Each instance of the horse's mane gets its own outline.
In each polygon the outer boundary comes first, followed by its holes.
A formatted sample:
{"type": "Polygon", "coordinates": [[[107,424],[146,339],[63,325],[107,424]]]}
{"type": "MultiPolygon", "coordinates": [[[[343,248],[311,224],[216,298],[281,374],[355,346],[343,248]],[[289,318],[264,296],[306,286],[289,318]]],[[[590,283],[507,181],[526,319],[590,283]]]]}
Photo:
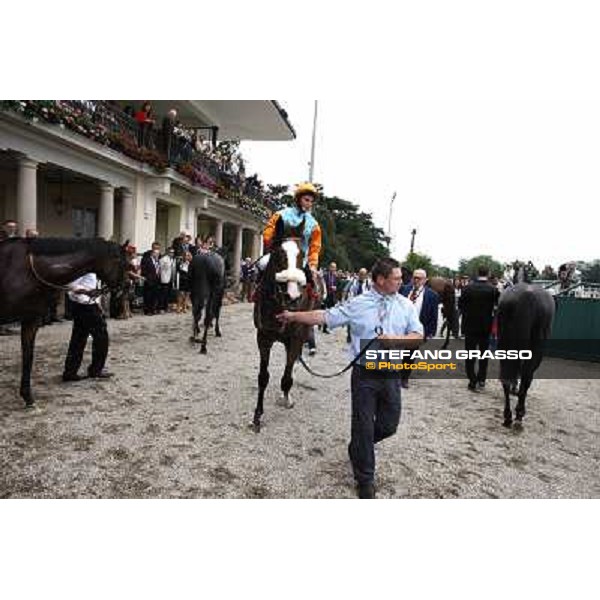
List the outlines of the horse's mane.
{"type": "Polygon", "coordinates": [[[120,246],[114,242],[109,242],[101,238],[86,239],[64,238],[36,238],[27,241],[33,254],[38,255],[53,256],[86,251],[98,257],[114,257],[120,255],[120,246]]]}

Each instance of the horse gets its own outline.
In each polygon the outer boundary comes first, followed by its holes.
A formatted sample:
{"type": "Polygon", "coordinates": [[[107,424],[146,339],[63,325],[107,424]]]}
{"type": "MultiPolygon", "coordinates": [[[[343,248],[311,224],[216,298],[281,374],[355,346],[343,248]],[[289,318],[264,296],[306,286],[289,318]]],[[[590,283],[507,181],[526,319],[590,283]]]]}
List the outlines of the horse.
{"type": "Polygon", "coordinates": [[[551,295],[541,288],[525,283],[520,283],[503,293],[500,298],[498,310],[498,350],[528,350],[532,352],[532,358],[528,360],[510,359],[501,359],[500,376],[505,397],[504,418],[504,426],[511,428],[513,421],[510,399],[510,392],[515,388],[520,377],[520,384],[517,392],[518,400],[515,413],[516,424],[520,429],[525,412],[525,400],[535,372],[541,363],[543,356],[543,343],[550,336],[555,309],[554,301],[551,295]]]}
{"type": "Polygon", "coordinates": [[[285,345],[286,355],[286,365],[281,381],[282,398],[277,402],[288,408],[292,408],[294,404],[290,394],[293,383],[293,366],[301,354],[304,343],[308,340],[311,330],[310,326],[295,323],[281,324],[275,316],[285,310],[309,311],[320,307],[323,296],[323,287],[322,282],[307,283],[306,273],[302,270],[303,258],[300,241],[304,230],[304,219],[297,228],[285,228],[280,218],[277,222],[273,245],[255,297],[254,316],[254,324],[257,331],[257,343],[260,354],[260,368],[258,378],[258,397],[252,425],[256,433],[260,433],[264,394],[270,378],[268,368],[272,346],[277,341],[285,345]]]}
{"type": "Polygon", "coordinates": [[[219,321],[225,286],[225,265],[223,257],[215,251],[205,252],[199,251],[193,258],[189,268],[189,278],[191,294],[193,325],[193,334],[190,339],[194,342],[200,341],[201,345],[200,354],[207,354],[207,331],[215,319],[215,337],[222,337],[219,321]],[[203,310],[205,310],[203,337],[199,341],[199,324],[201,320],[203,310]]]}
{"type": "Polygon", "coordinates": [[[118,293],[124,287],[126,274],[126,259],[124,247],[101,239],[74,239],[44,238],[32,239],[14,238],[0,242],[0,322],[21,321],[22,370],[20,393],[28,409],[34,406],[34,397],[31,390],[31,375],[36,335],[43,319],[47,314],[49,305],[59,291],[68,291],[67,284],[89,272],[94,272],[106,287],[118,293]]]}
{"type": "Polygon", "coordinates": [[[441,329],[446,328],[446,339],[441,349],[446,349],[449,343],[450,333],[454,326],[456,318],[456,304],[455,289],[452,280],[446,279],[442,277],[432,277],[429,281],[430,288],[437,293],[440,299],[442,306],[442,315],[445,322],[441,329]]]}

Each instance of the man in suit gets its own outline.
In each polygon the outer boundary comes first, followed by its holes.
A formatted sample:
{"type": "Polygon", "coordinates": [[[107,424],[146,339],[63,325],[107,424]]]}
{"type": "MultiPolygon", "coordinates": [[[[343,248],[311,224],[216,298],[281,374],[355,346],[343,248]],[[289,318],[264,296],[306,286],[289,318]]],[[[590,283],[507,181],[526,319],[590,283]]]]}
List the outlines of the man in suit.
{"type": "Polygon", "coordinates": [[[144,287],[143,291],[144,299],[144,314],[149,315],[157,314],[159,308],[160,290],[160,251],[161,247],[158,242],[154,242],[151,249],[145,252],[142,257],[141,264],[141,274],[144,279],[144,287]]]}
{"type": "MultiPolygon", "coordinates": [[[[479,267],[477,279],[463,289],[459,302],[459,306],[462,314],[462,330],[465,336],[465,349],[485,351],[489,349],[490,335],[494,313],[499,297],[499,291],[489,283],[488,278],[489,272],[487,267],[479,267]]],[[[469,380],[468,389],[475,392],[484,387],[486,379],[488,362],[486,358],[479,361],[477,375],[475,371],[475,365],[476,359],[466,359],[466,372],[469,380]]]]}
{"type": "MultiPolygon", "coordinates": [[[[400,289],[400,293],[408,298],[414,305],[424,330],[424,339],[426,340],[434,336],[437,330],[439,298],[438,294],[426,285],[427,279],[426,271],[422,269],[416,269],[413,273],[412,280],[412,284],[405,285],[400,289]]],[[[404,389],[408,389],[408,382],[411,371],[401,371],[401,385],[404,389]]],[[[412,359],[404,361],[411,364],[412,359]]]]}
{"type": "MultiPolygon", "coordinates": [[[[324,303],[324,308],[326,309],[335,306],[338,282],[337,271],[337,265],[334,261],[329,264],[328,270],[323,274],[323,278],[326,288],[326,297],[324,303]]],[[[323,333],[329,333],[328,329],[326,324],[323,324],[323,333]]]]}

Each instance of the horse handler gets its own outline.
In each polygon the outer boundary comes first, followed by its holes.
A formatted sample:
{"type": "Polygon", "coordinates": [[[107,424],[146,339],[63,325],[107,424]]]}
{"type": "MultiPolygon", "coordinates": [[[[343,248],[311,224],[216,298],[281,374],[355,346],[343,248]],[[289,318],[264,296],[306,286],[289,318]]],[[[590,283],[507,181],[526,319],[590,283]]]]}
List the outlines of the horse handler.
{"type": "Polygon", "coordinates": [[[108,353],[109,343],[109,338],[105,318],[100,307],[100,296],[95,294],[97,286],[97,276],[93,273],[88,273],[68,285],[71,289],[68,295],[72,302],[73,326],[62,378],[66,382],[78,381],[84,378],[78,374],[88,337],[92,335],[92,362],[88,369],[88,377],[103,379],[109,378],[113,375],[103,370],[108,353]]]}
{"type": "Polygon", "coordinates": [[[347,302],[329,309],[304,312],[282,312],[277,318],[284,323],[293,322],[309,325],[326,325],[331,328],[349,325],[351,337],[350,352],[356,362],[353,366],[351,378],[351,396],[352,406],[351,439],[348,450],[357,486],[358,497],[365,499],[375,498],[375,455],[374,444],[394,434],[399,423],[401,410],[401,393],[399,372],[373,372],[367,371],[361,349],[361,340],[365,341],[377,336],[385,348],[407,347],[415,348],[423,341],[423,327],[412,303],[397,292],[402,281],[399,262],[391,258],[378,259],[372,269],[372,288],[347,302]]]}

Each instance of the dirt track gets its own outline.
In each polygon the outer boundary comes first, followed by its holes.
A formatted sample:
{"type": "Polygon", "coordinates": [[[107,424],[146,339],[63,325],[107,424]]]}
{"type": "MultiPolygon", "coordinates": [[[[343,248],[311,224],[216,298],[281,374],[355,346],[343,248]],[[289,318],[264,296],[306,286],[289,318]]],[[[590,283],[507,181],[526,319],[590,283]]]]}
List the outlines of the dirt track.
{"type": "MultiPolygon", "coordinates": [[[[355,496],[346,452],[349,430],[349,376],[319,381],[297,366],[294,388],[296,405],[291,411],[275,405],[283,361],[283,349],[278,345],[272,355],[271,382],[266,396],[263,432],[256,436],[248,427],[255,404],[258,359],[249,304],[224,307],[222,321],[224,338],[210,337],[207,357],[189,344],[189,316],[167,315],[109,322],[111,345],[108,368],[117,375],[113,380],[62,384],[59,379],[70,332],[69,322],[40,331],[33,380],[38,408],[26,412],[17,393],[20,364],[19,337],[0,337],[0,498],[90,498],[351,498],[355,496]]],[[[377,447],[378,496],[382,498],[495,497],[600,497],[600,379],[571,381],[537,380],[530,391],[524,430],[520,433],[501,427],[503,401],[499,383],[490,380],[486,391],[476,396],[467,392],[465,381],[438,382],[421,380],[403,394],[403,414],[398,434],[377,447]]],[[[345,365],[345,332],[318,337],[319,351],[311,364],[325,372],[345,365]]]]}

